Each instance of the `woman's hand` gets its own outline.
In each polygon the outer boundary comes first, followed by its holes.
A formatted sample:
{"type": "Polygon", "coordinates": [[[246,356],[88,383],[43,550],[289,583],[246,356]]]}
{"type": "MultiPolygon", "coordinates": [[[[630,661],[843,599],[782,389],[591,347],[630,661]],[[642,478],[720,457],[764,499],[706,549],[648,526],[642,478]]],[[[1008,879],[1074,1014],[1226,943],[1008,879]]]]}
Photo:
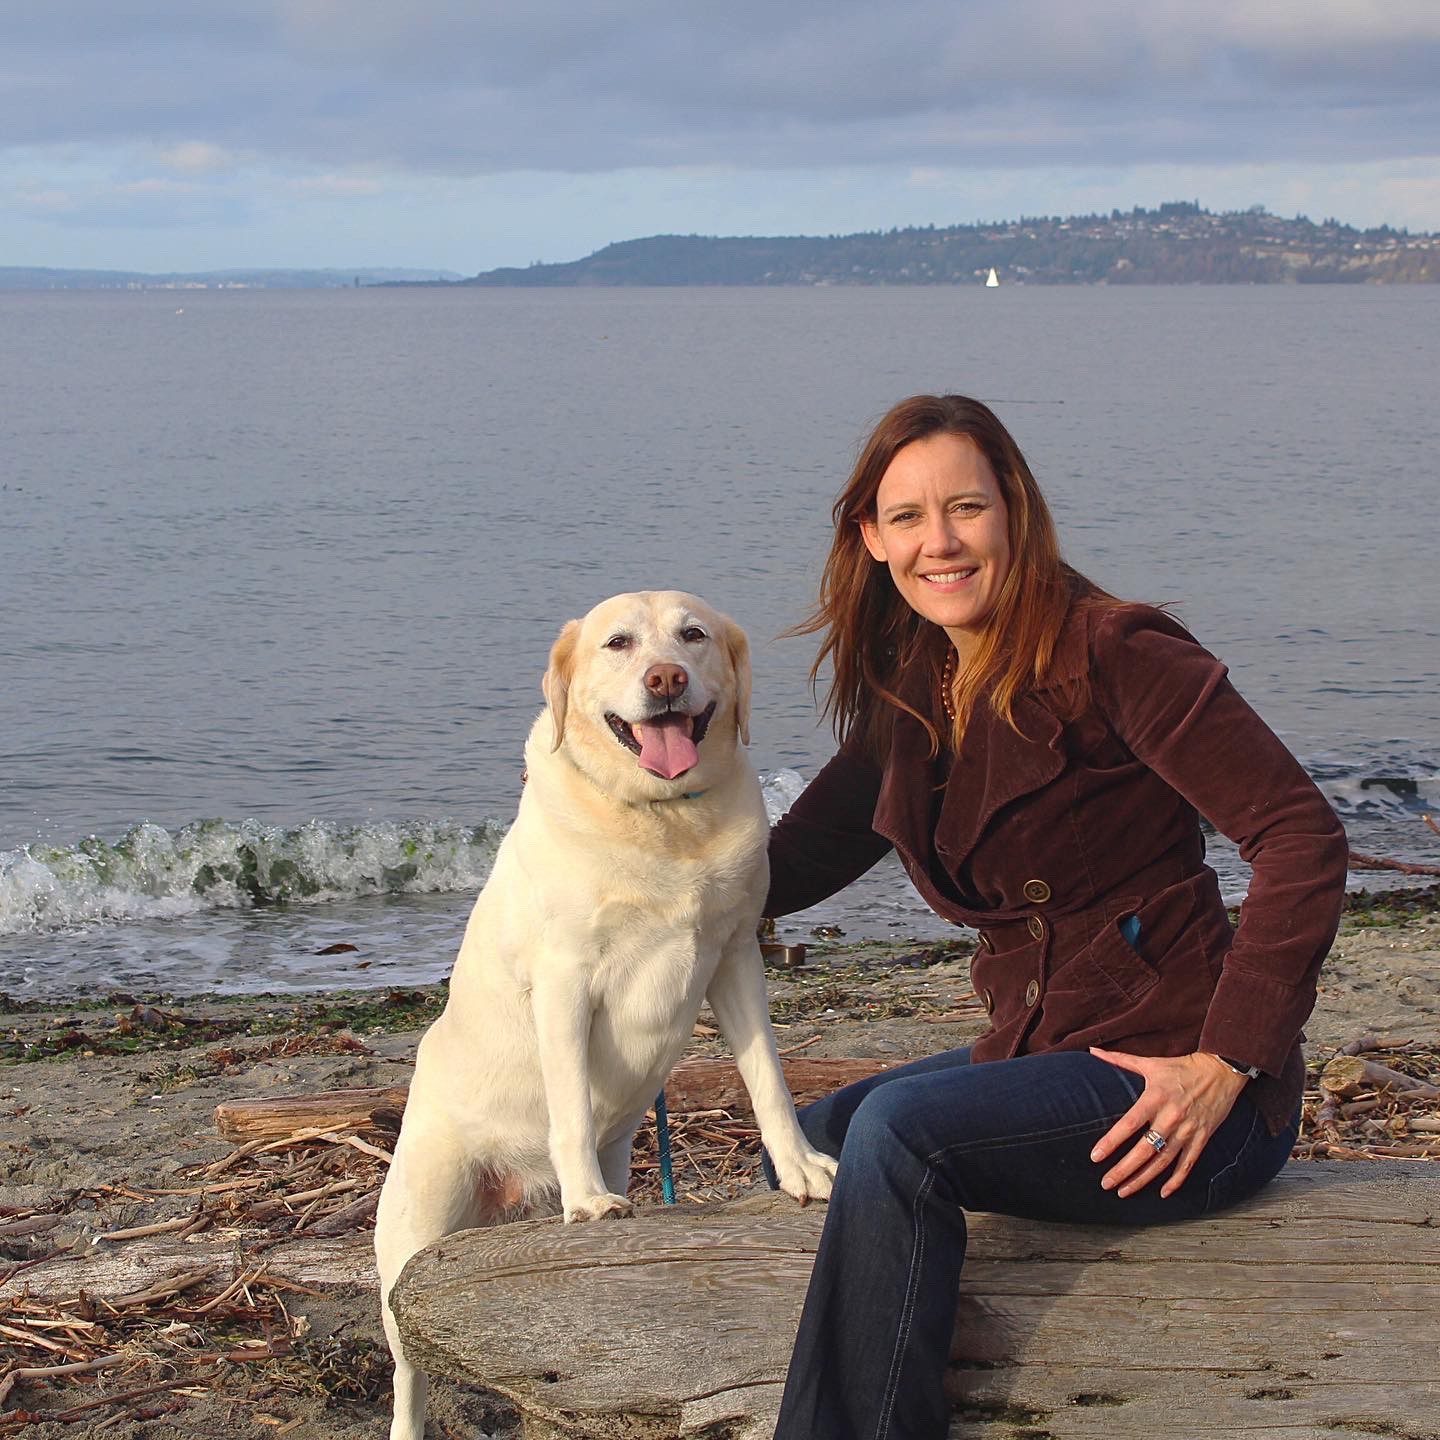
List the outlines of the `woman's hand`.
{"type": "Polygon", "coordinates": [[[1090,1158],[1100,1164],[1123,1149],[1123,1156],[1102,1176],[1102,1189],[1117,1189],[1121,1198],[1132,1195],[1169,1170],[1160,1192],[1162,1199],[1174,1193],[1183,1184],[1213,1133],[1228,1115],[1247,1080],[1214,1055],[1202,1051],[1179,1057],[1143,1057],[1091,1047],[1090,1054],[1144,1078],[1145,1086],[1140,1098],[1095,1145],[1090,1158]],[[1165,1138],[1164,1149],[1157,1150],[1144,1136],[1150,1130],[1165,1138]]]}

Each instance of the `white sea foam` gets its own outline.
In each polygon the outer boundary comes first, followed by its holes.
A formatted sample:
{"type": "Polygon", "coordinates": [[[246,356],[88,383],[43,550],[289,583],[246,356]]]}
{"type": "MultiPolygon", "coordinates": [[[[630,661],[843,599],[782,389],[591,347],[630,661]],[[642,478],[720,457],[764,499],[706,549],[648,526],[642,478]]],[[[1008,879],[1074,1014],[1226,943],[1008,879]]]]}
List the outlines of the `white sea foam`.
{"type": "Polygon", "coordinates": [[[1353,774],[1321,779],[1319,783],[1341,818],[1370,816],[1397,818],[1411,811],[1435,812],[1440,809],[1440,774],[1417,769],[1407,772],[1399,770],[1381,775],[1353,774]]]}
{"type": "Polygon", "coordinates": [[[50,931],[91,923],[166,918],[258,905],[331,901],[372,895],[452,892],[478,889],[488,874],[503,830],[495,824],[468,827],[449,820],[343,826],[315,819],[293,830],[246,821],[207,820],[171,832],[153,824],[139,824],[113,845],[93,836],[70,849],[36,845],[0,854],[0,935],[50,931]]]}
{"type": "Polygon", "coordinates": [[[764,773],[761,777],[762,794],[769,821],[772,825],[785,814],[805,788],[806,780],[794,769],[779,769],[764,773]]]}

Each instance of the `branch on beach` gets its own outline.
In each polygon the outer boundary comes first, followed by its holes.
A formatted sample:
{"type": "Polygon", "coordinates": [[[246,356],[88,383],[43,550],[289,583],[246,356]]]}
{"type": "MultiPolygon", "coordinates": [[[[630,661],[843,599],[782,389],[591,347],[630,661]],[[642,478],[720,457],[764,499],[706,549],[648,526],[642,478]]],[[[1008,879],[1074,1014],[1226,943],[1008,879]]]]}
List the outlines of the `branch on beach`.
{"type": "Polygon", "coordinates": [[[1413,876],[1431,876],[1440,877],[1440,866],[1399,861],[1391,858],[1373,856],[1351,850],[1349,857],[1349,869],[1357,871],[1390,871],[1413,876]]]}
{"type": "MultiPolygon", "coordinates": [[[[336,1132],[361,1128],[397,1129],[408,1091],[404,1085],[326,1091],[307,1095],[237,1099],[216,1105],[216,1129],[228,1139],[246,1139],[246,1145],[209,1169],[216,1175],[247,1155],[257,1153],[270,1140],[282,1145],[300,1139],[317,1138],[343,1144],[336,1132]]],[[[732,1060],[690,1059],[677,1064],[665,1086],[670,1110],[677,1112],[723,1109],[749,1115],[749,1103],[738,1071],[732,1060]]],[[[786,1081],[797,1103],[803,1105],[855,1080],[867,1077],[900,1063],[890,1058],[818,1059],[801,1057],[783,1060],[786,1081]]],[[[938,1017],[950,1020],[957,1011],[938,1017]]]]}

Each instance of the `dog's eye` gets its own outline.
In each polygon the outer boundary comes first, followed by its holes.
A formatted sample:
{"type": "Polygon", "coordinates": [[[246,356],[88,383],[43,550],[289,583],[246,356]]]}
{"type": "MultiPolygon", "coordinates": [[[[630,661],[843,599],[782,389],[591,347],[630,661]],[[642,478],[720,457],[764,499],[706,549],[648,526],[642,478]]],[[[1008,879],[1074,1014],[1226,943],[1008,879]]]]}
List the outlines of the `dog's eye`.
{"type": "Polygon", "coordinates": [[[633,645],[632,637],[623,633],[611,636],[605,643],[605,648],[615,651],[623,651],[629,649],[633,645]]]}
{"type": "Polygon", "coordinates": [[[690,626],[681,631],[681,638],[688,643],[697,643],[708,638],[705,631],[697,626],[690,626]]]}

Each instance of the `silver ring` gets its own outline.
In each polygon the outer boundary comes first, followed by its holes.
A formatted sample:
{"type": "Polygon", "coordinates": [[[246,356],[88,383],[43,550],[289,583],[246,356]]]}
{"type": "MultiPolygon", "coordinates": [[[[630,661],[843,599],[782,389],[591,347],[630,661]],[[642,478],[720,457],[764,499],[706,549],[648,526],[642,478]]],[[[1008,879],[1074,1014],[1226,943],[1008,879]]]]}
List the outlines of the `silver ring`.
{"type": "Polygon", "coordinates": [[[1151,1145],[1158,1154],[1166,1148],[1167,1142],[1166,1138],[1154,1129],[1150,1128],[1145,1132],[1143,1139],[1151,1145]]]}

